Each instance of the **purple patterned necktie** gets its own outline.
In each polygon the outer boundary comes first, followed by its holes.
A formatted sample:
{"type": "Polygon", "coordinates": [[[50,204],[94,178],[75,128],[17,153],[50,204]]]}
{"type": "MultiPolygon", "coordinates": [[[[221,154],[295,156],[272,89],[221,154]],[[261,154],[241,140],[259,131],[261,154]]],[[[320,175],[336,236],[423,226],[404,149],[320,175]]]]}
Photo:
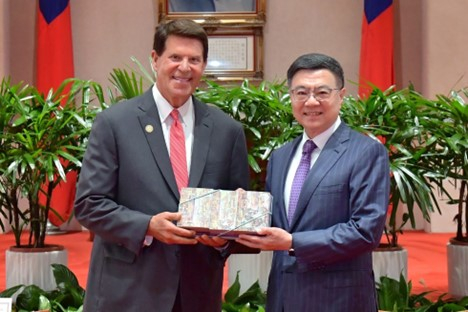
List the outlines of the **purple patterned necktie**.
{"type": "Polygon", "coordinates": [[[311,140],[307,140],[303,146],[302,155],[301,159],[293,180],[290,196],[288,211],[288,221],[291,225],[291,221],[295,212],[299,197],[303,184],[310,169],[311,156],[312,152],[316,147],[315,143],[311,140]]]}

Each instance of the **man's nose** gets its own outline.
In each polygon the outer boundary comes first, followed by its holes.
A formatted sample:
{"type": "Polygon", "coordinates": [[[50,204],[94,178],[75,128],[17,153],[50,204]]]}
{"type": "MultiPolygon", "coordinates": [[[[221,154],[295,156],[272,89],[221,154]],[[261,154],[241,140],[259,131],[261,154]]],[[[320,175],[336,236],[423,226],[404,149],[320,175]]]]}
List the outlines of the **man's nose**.
{"type": "Polygon", "coordinates": [[[305,102],[306,105],[311,105],[320,104],[320,100],[319,102],[315,97],[314,93],[312,92],[310,92],[308,97],[306,101],[305,102]]]}
{"type": "Polygon", "coordinates": [[[183,59],[180,64],[179,67],[180,70],[185,71],[190,70],[190,65],[188,59],[183,59]]]}

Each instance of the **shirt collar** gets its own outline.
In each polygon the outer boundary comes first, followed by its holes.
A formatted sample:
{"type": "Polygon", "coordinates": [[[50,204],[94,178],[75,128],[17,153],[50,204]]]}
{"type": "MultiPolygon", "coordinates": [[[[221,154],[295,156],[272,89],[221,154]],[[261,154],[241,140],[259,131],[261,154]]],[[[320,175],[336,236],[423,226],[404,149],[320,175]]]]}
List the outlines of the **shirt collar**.
{"type": "MultiPolygon", "coordinates": [[[[160,119],[162,123],[166,121],[168,117],[174,108],[161,94],[156,85],[153,85],[152,91],[155,102],[159,113],[160,119]]],[[[181,106],[177,109],[180,115],[180,120],[183,124],[185,119],[193,113],[193,102],[192,97],[189,97],[187,101],[181,106]]]]}
{"type": "MultiPolygon", "coordinates": [[[[336,121],[335,121],[333,125],[323,132],[318,135],[314,138],[313,137],[313,141],[317,147],[318,147],[321,151],[329,139],[340,125],[341,124],[341,120],[339,116],[338,117],[336,121]]],[[[308,140],[312,140],[308,136],[304,130],[302,139],[300,144],[301,146],[308,140]]]]}

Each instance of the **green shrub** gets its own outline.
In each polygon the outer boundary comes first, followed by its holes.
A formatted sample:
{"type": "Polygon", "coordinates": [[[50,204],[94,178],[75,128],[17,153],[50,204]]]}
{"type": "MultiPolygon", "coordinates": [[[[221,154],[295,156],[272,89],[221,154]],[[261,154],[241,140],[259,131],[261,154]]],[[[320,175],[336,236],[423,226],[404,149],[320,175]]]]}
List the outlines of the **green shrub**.
{"type": "Polygon", "coordinates": [[[258,281],[252,284],[249,289],[242,294],[240,292],[239,271],[238,271],[234,282],[227,291],[224,297],[224,300],[222,304],[222,312],[265,312],[266,297],[266,293],[260,288],[258,281]]]}
{"type": "Polygon", "coordinates": [[[468,308],[468,297],[457,300],[452,298],[444,299],[446,294],[439,296],[436,302],[431,301],[426,296],[432,292],[424,292],[417,294],[411,294],[412,284],[411,280],[407,283],[403,275],[400,275],[399,281],[385,276],[382,276],[379,283],[377,283],[377,292],[379,309],[383,311],[400,312],[441,312],[464,311],[468,308]]]}
{"type": "Polygon", "coordinates": [[[50,312],[69,312],[76,311],[81,312],[83,308],[85,290],[80,286],[76,277],[73,272],[69,270],[66,266],[59,264],[51,264],[55,280],[57,285],[56,289],[50,291],[46,291],[35,285],[18,285],[7,289],[0,293],[0,298],[8,298],[16,296],[13,307],[13,311],[21,312],[34,311],[46,309],[50,309],[50,312]]]}

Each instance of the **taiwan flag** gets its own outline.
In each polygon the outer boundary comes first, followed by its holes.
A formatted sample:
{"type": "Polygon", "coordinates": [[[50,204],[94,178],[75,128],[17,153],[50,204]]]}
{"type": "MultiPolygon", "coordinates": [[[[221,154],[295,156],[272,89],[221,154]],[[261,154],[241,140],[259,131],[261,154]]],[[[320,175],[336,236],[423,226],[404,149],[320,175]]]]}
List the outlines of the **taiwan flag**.
{"type": "Polygon", "coordinates": [[[360,63],[359,94],[362,97],[367,97],[374,86],[379,88],[385,90],[394,85],[394,64],[393,9],[393,5],[392,0],[364,0],[364,13],[362,23],[360,63]]]}
{"type": "MultiPolygon", "coordinates": [[[[50,89],[56,90],[63,81],[74,76],[71,23],[70,0],[39,0],[37,10],[37,36],[36,85],[39,91],[47,95],[50,89]]],[[[51,201],[51,207],[61,216],[63,220],[67,220],[70,216],[73,208],[77,176],[77,172],[69,172],[66,177],[67,182],[63,182],[54,189],[51,201]]],[[[50,222],[57,226],[64,222],[54,214],[50,212],[49,217],[50,222]]],[[[44,195],[40,193],[40,199],[43,204],[46,199],[44,195]]]]}

